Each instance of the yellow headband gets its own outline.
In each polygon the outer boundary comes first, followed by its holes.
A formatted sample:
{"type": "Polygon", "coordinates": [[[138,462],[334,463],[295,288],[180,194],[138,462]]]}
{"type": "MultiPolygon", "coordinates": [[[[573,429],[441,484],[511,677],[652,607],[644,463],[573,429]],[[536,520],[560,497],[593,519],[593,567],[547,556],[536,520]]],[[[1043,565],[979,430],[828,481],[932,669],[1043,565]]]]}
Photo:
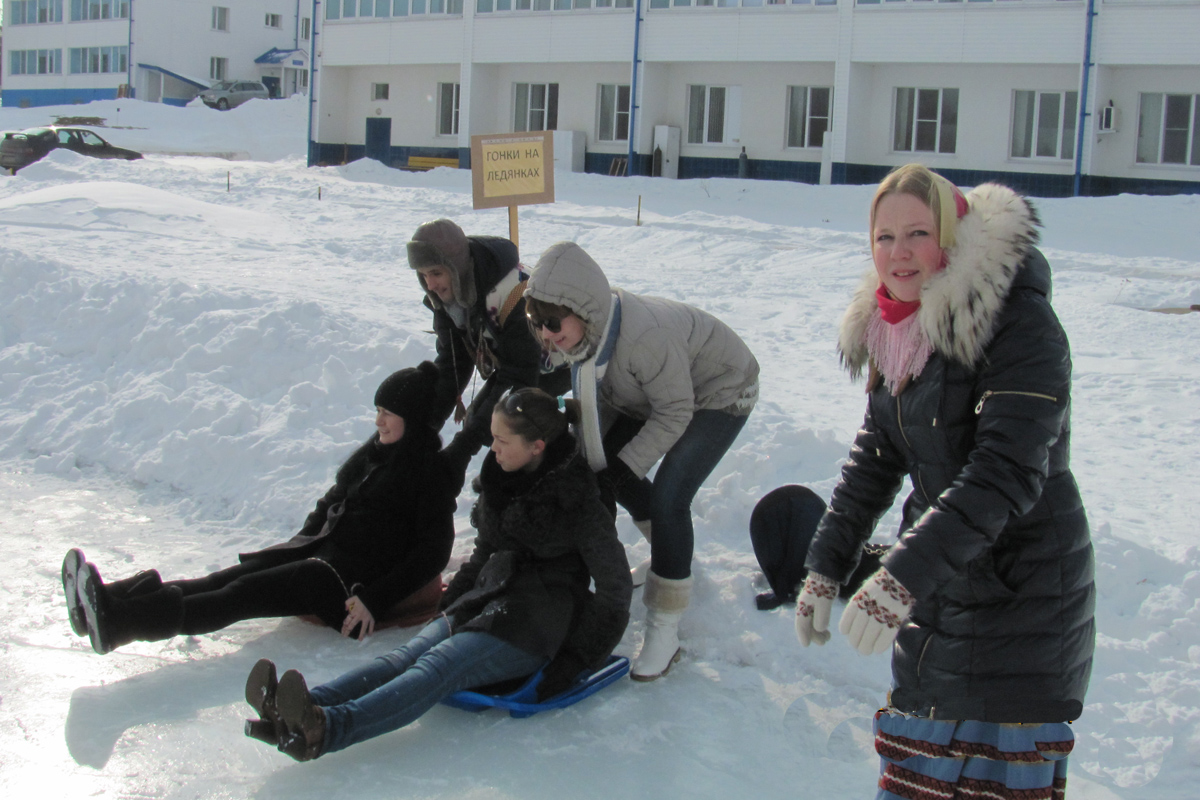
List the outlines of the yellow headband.
{"type": "Polygon", "coordinates": [[[939,222],[939,245],[943,250],[954,246],[956,240],[955,233],[957,221],[960,216],[959,209],[960,199],[963,207],[963,214],[967,209],[967,204],[960,190],[944,177],[931,171],[933,178],[933,184],[938,196],[939,222]]]}

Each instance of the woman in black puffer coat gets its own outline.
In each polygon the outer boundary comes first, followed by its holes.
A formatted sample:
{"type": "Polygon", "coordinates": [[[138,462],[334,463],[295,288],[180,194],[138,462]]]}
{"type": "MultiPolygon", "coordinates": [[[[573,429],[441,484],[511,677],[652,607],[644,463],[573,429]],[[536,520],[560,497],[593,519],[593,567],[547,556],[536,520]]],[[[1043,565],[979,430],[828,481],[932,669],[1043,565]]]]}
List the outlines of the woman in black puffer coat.
{"type": "Polygon", "coordinates": [[[436,385],[436,367],[429,362],[393,374],[382,383],[375,396],[377,433],[350,456],[337,473],[335,484],[318,503],[299,532],[289,541],[239,557],[239,564],[201,578],[163,582],[154,569],[106,586],[78,549],[68,552],[62,572],[72,625],[80,635],[89,634],[95,652],[104,653],[128,643],[212,632],[244,619],[311,614],[346,635],[369,636],[377,623],[403,610],[417,611],[418,600],[433,595],[424,619],[429,619],[441,589],[440,574],[448,562],[454,539],[453,517],[458,486],[440,451],[440,437],[427,423],[436,385]]]}
{"type": "Polygon", "coordinates": [[[870,217],[875,265],[841,321],[839,351],[853,376],[868,368],[868,412],[806,559],[809,575],[797,607],[797,632],[803,644],[827,641],[830,606],[838,586],[849,578],[878,519],[887,511],[907,474],[915,488],[904,504],[900,540],[883,559],[883,566],[851,600],[839,627],[862,654],[893,651],[893,688],[876,724],[877,748],[885,761],[879,797],[912,797],[934,784],[946,790],[972,785],[1060,788],[1073,738],[1065,724],[1081,714],[1094,649],[1094,566],[1087,519],[1069,464],[1071,363],[1068,341],[1050,304],[1050,270],[1035,244],[1038,219],[1028,202],[1003,186],[983,185],[964,196],[945,179],[915,164],[889,174],[877,192],[870,217]],[[1034,781],[1016,774],[1025,767],[1043,770],[1034,781]]]}
{"type": "Polygon", "coordinates": [[[498,400],[491,419],[492,446],[475,486],[480,496],[471,517],[478,530],[473,554],[454,577],[441,600],[445,612],[399,649],[309,691],[303,677],[294,670],[285,673],[274,687],[274,666],[263,659],[247,679],[247,698],[270,697],[266,703],[251,703],[268,719],[276,708],[275,729],[278,749],[299,760],[309,760],[407,725],[444,698],[460,690],[527,676],[546,666],[537,688],[539,700],[558,694],[583,673],[600,667],[620,640],[628,622],[632,583],[623,545],[618,541],[613,519],[601,501],[594,474],[580,454],[554,398],[539,389],[523,388],[498,400]]]}

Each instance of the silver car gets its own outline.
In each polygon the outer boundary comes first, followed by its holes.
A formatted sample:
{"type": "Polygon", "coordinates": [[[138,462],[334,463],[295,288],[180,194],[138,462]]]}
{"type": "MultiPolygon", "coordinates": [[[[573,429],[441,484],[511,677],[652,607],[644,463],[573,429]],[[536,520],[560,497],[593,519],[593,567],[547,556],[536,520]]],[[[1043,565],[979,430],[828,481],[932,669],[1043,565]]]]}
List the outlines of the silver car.
{"type": "Polygon", "coordinates": [[[248,100],[255,98],[269,99],[269,92],[262,83],[254,81],[223,81],[214,85],[209,89],[200,93],[201,100],[209,107],[226,110],[240,105],[248,100]]]}

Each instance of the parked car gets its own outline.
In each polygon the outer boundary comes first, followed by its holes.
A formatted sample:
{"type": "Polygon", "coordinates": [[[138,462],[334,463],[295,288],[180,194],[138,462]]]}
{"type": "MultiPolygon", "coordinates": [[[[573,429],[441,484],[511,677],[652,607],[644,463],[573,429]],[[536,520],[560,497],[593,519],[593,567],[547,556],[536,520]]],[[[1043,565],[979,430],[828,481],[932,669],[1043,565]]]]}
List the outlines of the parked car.
{"type": "Polygon", "coordinates": [[[210,107],[225,110],[238,106],[247,101],[254,98],[269,99],[269,93],[264,84],[254,81],[223,81],[200,93],[201,100],[210,107]]]}
{"type": "Polygon", "coordinates": [[[119,158],[127,160],[135,160],[143,158],[142,154],[112,145],[91,130],[74,127],[49,126],[5,133],[0,141],[0,167],[9,169],[14,173],[19,169],[42,158],[52,150],[62,148],[84,155],[99,158],[119,158]]]}

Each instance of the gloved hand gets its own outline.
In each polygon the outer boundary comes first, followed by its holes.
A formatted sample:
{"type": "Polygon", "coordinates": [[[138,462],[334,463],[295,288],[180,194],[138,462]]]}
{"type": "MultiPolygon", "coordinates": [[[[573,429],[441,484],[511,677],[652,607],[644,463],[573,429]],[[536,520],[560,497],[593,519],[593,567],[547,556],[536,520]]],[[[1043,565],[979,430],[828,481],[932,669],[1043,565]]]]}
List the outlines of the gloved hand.
{"type": "Polygon", "coordinates": [[[882,566],[850,600],[847,609],[842,616],[839,627],[840,631],[847,636],[851,645],[863,656],[884,652],[891,647],[902,625],[908,619],[916,599],[882,566]]]}
{"type": "Polygon", "coordinates": [[[598,472],[596,476],[598,482],[609,487],[614,493],[622,486],[627,483],[637,481],[636,477],[628,465],[618,457],[614,457],[608,460],[608,466],[598,472]]]}
{"type": "Polygon", "coordinates": [[[574,654],[565,651],[559,653],[545,668],[542,679],[536,688],[537,701],[540,703],[568,689],[587,668],[587,664],[574,654]]]}
{"type": "Polygon", "coordinates": [[[797,601],[795,624],[797,636],[801,644],[806,647],[811,643],[823,645],[829,640],[831,635],[828,629],[833,601],[838,592],[838,584],[830,578],[810,571],[807,576],[802,590],[797,601]]]}
{"type": "Polygon", "coordinates": [[[470,438],[464,430],[455,435],[449,444],[444,447],[442,452],[447,464],[451,466],[456,475],[465,475],[471,460],[482,444],[470,438]]]}

